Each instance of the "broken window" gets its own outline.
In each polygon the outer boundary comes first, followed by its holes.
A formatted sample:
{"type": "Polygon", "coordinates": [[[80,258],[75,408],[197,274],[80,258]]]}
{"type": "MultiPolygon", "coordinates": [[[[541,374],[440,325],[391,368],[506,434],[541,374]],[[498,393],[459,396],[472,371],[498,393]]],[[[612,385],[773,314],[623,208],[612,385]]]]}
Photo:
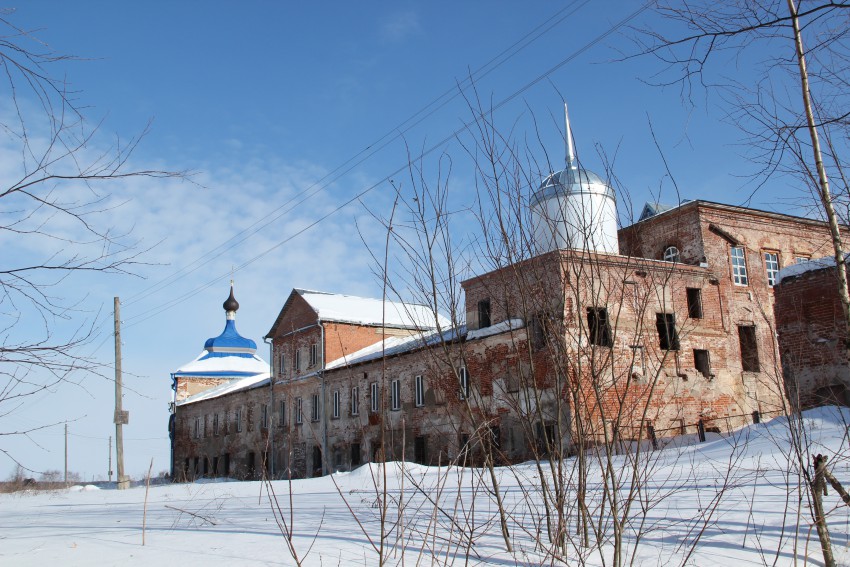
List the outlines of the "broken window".
{"type": "Polygon", "coordinates": [[[414,461],[419,464],[427,464],[427,441],[426,437],[422,436],[417,436],[414,440],[414,461]]]}
{"type": "Polygon", "coordinates": [[[470,391],[469,380],[469,376],[466,368],[462,366],[459,372],[460,386],[460,399],[463,400],[469,397],[470,391]]]}
{"type": "Polygon", "coordinates": [[[703,318],[703,311],[701,295],[701,289],[697,288],[686,288],[686,294],[689,318],[696,319],[703,318]]]}
{"type": "Polygon", "coordinates": [[[756,330],[755,326],[749,325],[739,325],[738,327],[741,356],[742,370],[749,372],[759,372],[760,368],[758,354],[756,330]]]}
{"type": "Polygon", "coordinates": [[[491,326],[491,309],[490,298],[478,301],[478,318],[479,328],[485,328],[491,326]]]}
{"type": "Polygon", "coordinates": [[[540,313],[532,316],[530,319],[530,323],[528,326],[528,333],[532,348],[534,351],[538,351],[544,348],[547,344],[547,340],[546,319],[545,314],[540,313]]]}
{"type": "Polygon", "coordinates": [[[679,350],[680,347],[678,334],[675,327],[675,315],[671,313],[656,313],[656,323],[659,339],[659,347],[663,350],[679,350]]]}
{"type": "Polygon", "coordinates": [[[694,349],[694,366],[698,372],[700,372],[705,378],[711,378],[710,359],[708,350],[699,349],[694,349]]]}
{"type": "Polygon", "coordinates": [[[361,452],[361,447],[360,443],[352,443],[350,447],[351,467],[353,468],[361,465],[362,461],[361,452]]]}
{"type": "Polygon", "coordinates": [[[611,347],[613,343],[611,336],[611,331],[606,308],[587,307],[587,315],[589,338],[590,344],[605,347],[611,347]]]}

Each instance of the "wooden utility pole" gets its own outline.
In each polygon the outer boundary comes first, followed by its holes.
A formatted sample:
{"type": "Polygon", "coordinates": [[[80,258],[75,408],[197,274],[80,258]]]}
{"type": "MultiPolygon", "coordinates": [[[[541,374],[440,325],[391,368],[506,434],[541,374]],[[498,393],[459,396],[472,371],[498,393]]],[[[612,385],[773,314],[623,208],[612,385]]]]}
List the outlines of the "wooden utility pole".
{"type": "Polygon", "coordinates": [[[122,425],[128,423],[128,412],[123,411],[122,406],[122,382],[120,320],[120,302],[119,297],[114,297],[114,327],[115,349],[115,408],[114,421],[116,428],[116,451],[117,473],[117,489],[125,489],[129,487],[129,479],[124,473],[123,448],[123,436],[122,425]]]}
{"type": "Polygon", "coordinates": [[[67,488],[68,482],[68,426],[65,422],[64,431],[65,450],[64,469],[64,482],[67,488]]]}
{"type": "Polygon", "coordinates": [[[109,436],[108,445],[108,479],[110,483],[111,481],[113,472],[112,467],[112,436],[109,436]]]}

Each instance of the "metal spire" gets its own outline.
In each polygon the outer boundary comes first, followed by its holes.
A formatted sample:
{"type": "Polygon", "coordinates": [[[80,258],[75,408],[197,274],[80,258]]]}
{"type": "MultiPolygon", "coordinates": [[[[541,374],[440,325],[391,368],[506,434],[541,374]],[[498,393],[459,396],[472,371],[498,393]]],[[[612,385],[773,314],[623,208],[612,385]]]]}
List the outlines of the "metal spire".
{"type": "Polygon", "coordinates": [[[567,153],[566,157],[567,167],[570,169],[577,169],[574,150],[573,146],[572,135],[568,111],[567,104],[565,101],[564,105],[565,115],[565,123],[566,145],[567,153]]]}

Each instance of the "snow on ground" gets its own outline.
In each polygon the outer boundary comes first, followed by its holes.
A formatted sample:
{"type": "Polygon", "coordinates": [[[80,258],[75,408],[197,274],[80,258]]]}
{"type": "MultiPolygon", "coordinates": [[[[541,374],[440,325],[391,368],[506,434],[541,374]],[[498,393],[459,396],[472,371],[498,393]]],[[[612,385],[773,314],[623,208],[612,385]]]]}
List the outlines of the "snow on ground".
{"type": "MultiPolygon", "coordinates": [[[[144,547],[142,533],[145,487],[122,491],[75,489],[0,495],[0,564],[17,565],[173,565],[206,565],[226,562],[238,565],[295,564],[283,533],[293,527],[292,548],[305,565],[378,565],[381,511],[385,511],[384,555],[389,565],[527,565],[556,564],[547,553],[546,520],[537,467],[532,463],[497,469],[501,495],[506,507],[513,551],[506,551],[487,474],[475,469],[390,463],[385,467],[373,465],[323,478],[274,483],[213,481],[152,486],[148,498],[144,547]]],[[[713,441],[644,453],[640,460],[641,498],[631,500],[623,546],[624,564],[647,565],[789,565],[822,565],[818,541],[805,505],[808,493],[799,490],[785,419],[777,419],[713,441]]],[[[811,452],[829,454],[832,473],[850,487],[847,427],[850,411],[825,408],[804,414],[811,452]]],[[[566,564],[612,565],[613,547],[610,498],[604,498],[600,459],[593,459],[588,484],[589,505],[596,520],[602,517],[603,546],[582,549],[575,537],[575,514],[571,512],[566,564]]],[[[850,511],[831,489],[825,501],[833,544],[839,564],[850,565],[850,511]]],[[[634,455],[618,455],[613,462],[617,477],[628,483],[634,455]]],[[[629,502],[629,484],[616,493],[620,507],[629,502]]],[[[574,474],[575,459],[564,461],[565,476],[574,474]]],[[[575,492],[566,496],[566,510],[575,510],[575,492]]],[[[543,471],[551,485],[548,462],[543,471]]]]}

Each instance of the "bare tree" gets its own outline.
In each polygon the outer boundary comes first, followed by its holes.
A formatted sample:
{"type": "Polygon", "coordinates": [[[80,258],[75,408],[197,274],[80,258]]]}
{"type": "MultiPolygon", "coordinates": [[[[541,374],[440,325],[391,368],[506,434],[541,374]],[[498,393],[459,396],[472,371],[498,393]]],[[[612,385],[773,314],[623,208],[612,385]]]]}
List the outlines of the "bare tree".
{"type": "MultiPolygon", "coordinates": [[[[142,252],[127,231],[111,226],[108,214],[116,205],[112,195],[121,180],[133,177],[168,178],[182,175],[161,170],[133,169],[129,160],[145,132],[124,142],[117,138],[105,145],[98,124],[89,124],[78,101],[78,95],[64,77],[64,64],[74,58],[56,53],[31,32],[15,26],[10,9],[0,14],[0,59],[6,104],[0,116],[0,125],[4,175],[0,191],[0,237],[4,249],[0,263],[0,418],[12,412],[26,397],[71,379],[82,379],[86,372],[97,372],[98,362],[82,354],[82,347],[92,339],[97,314],[83,312],[82,297],[68,297],[65,283],[84,274],[132,274],[142,252]]],[[[5,429],[0,434],[22,434],[33,430],[5,429]]],[[[14,459],[3,447],[0,451],[14,459]]]]}

